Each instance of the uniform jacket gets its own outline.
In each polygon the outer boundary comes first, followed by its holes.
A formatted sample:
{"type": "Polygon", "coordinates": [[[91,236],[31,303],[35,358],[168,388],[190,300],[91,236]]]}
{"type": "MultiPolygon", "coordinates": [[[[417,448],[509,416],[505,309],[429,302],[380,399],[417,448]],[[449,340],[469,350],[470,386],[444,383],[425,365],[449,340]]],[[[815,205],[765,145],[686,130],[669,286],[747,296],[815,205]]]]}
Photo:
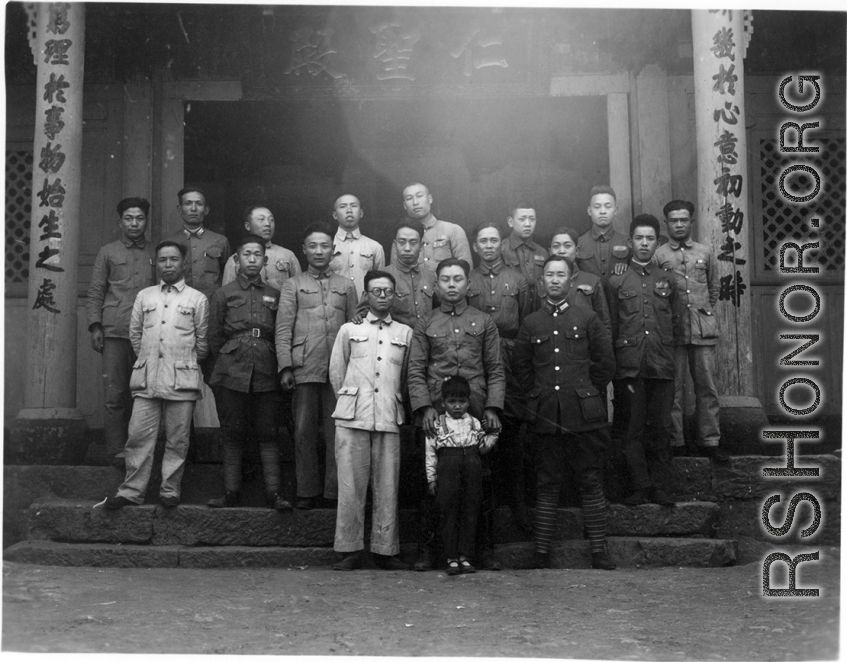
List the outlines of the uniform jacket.
{"type": "Polygon", "coordinates": [[[405,413],[403,398],[412,334],[412,328],[391,318],[390,314],[382,321],[369,312],[362,324],[347,323],[342,326],[336,338],[330,360],[329,377],[337,396],[337,405],[333,415],[336,426],[379,432],[399,432],[399,425],[404,423],[405,413]]]}
{"type": "MultiPolygon", "coordinates": [[[[291,277],[299,275],[302,271],[298,260],[292,251],[281,246],[270,243],[266,248],[267,264],[262,268],[261,277],[264,282],[279,291],[286,280],[291,277]]],[[[234,254],[227,260],[223,275],[222,286],[235,281],[237,269],[236,255],[234,254]]]]}
{"type": "Polygon", "coordinates": [[[209,384],[225,387],[232,390],[246,393],[275,391],[279,384],[274,339],[276,314],[279,298],[279,291],[259,279],[252,282],[239,273],[236,280],[218,289],[213,295],[210,302],[209,346],[215,361],[209,384]]]}
{"type": "Polygon", "coordinates": [[[539,308],[544,299],[543,278],[543,265],[548,255],[547,250],[540,246],[531,239],[525,241],[512,232],[501,244],[501,254],[506,265],[519,271],[526,277],[530,284],[531,295],[530,312],[533,312],[539,308]]]}
{"type": "Polygon", "coordinates": [[[416,412],[424,407],[433,406],[442,414],[441,385],[446,377],[458,374],[466,378],[471,387],[470,410],[473,415],[481,417],[485,408],[503,409],[505,394],[505,376],[501,360],[499,332],[491,317],[462,301],[455,306],[443,302],[425,318],[419,321],[414,330],[409,366],[408,385],[412,409],[416,412]]]}
{"type": "Polygon", "coordinates": [[[310,267],[306,272],[285,282],[280,293],[279,308],[277,315],[275,337],[278,367],[280,371],[289,368],[293,369],[295,383],[327,383],[330,357],[338,331],[344,323],[354,316],[357,301],[354,287],[349,280],[328,271],[319,274],[310,267]]]}
{"type": "Polygon", "coordinates": [[[575,432],[602,428],[606,425],[605,388],[615,372],[615,360],[609,333],[597,315],[588,306],[572,306],[566,300],[556,306],[548,302],[524,321],[515,344],[512,366],[515,377],[527,395],[526,418],[530,431],[536,434],[554,434],[558,431],[575,432]]]}
{"type": "Polygon", "coordinates": [[[677,275],[676,284],[676,296],[674,302],[674,327],[675,343],[680,344],[714,345],[718,342],[719,332],[714,308],[718,300],[719,292],[719,279],[717,262],[714,253],[708,246],[693,241],[689,238],[686,242],[681,243],[671,239],[664,245],[659,247],[655,254],[658,265],[663,269],[672,271],[677,275]]]}
{"type": "Polygon", "coordinates": [[[171,235],[168,239],[187,247],[187,266],[185,274],[186,284],[200,291],[208,298],[220,287],[222,276],[227,260],[232,253],[229,242],[226,237],[201,226],[198,231],[192,233],[184,228],[171,235]]]}
{"type": "Polygon", "coordinates": [[[620,275],[613,275],[607,283],[607,297],[610,313],[617,366],[616,379],[631,378],[674,379],[674,356],[673,309],[675,298],[674,273],[660,268],[653,261],[644,267],[630,261],[627,271],[620,275]]]}
{"type": "Polygon", "coordinates": [[[576,264],[571,278],[568,299],[572,305],[586,306],[592,309],[598,316],[611,335],[611,323],[609,310],[603,285],[599,277],[581,270],[576,264]]]}
{"type": "Polygon", "coordinates": [[[182,279],[170,287],[162,282],[141,291],[135,300],[130,323],[130,341],[138,358],[133,367],[130,384],[133,397],[156,398],[171,400],[201,400],[201,376],[198,362],[208,355],[208,300],[202,293],[190,287],[182,279]]]}
{"type": "Polygon", "coordinates": [[[349,280],[353,285],[357,293],[363,292],[364,276],[370,270],[382,270],[385,265],[385,259],[384,250],[381,244],[363,235],[359,229],[348,232],[339,228],[334,238],[334,253],[330,266],[331,271],[349,280]]]}
{"type": "MultiPolygon", "coordinates": [[[[435,272],[439,262],[450,257],[466,260],[469,265],[473,265],[471,252],[465,231],[458,225],[433,218],[426,225],[422,240],[422,249],[417,263],[428,271],[435,272]]],[[[391,256],[391,263],[396,265],[397,259],[396,247],[392,243],[391,256]]]]}
{"type": "Polygon", "coordinates": [[[611,227],[603,233],[599,232],[594,225],[592,228],[578,239],[578,252],[579,268],[585,272],[599,276],[605,283],[612,274],[616,264],[627,262],[630,257],[629,238],[611,227]]]}
{"type": "Polygon", "coordinates": [[[105,337],[129,339],[129,326],[133,305],[137,294],[143,289],[155,284],[155,252],[153,246],[144,237],[134,242],[125,237],[101,247],[96,257],[86,303],[89,332],[94,324],[101,323],[105,337]]]}
{"type": "Polygon", "coordinates": [[[395,297],[391,309],[392,318],[413,328],[419,320],[427,316],[433,308],[433,298],[436,293],[436,278],[434,272],[422,268],[418,265],[412,267],[408,267],[398,260],[384,269],[396,279],[395,297]]]}
{"type": "Polygon", "coordinates": [[[492,267],[482,264],[470,272],[467,298],[470,305],[490,315],[494,321],[502,338],[514,339],[517,335],[521,320],[531,311],[532,296],[528,279],[519,272],[501,261],[492,267]]]}

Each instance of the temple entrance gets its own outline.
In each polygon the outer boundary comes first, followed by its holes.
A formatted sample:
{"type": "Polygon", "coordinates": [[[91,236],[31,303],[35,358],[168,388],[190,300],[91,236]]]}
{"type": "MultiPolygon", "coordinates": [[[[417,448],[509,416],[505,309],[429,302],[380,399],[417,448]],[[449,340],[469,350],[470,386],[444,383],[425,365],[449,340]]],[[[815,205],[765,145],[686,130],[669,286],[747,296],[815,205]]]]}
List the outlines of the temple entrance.
{"type": "Polygon", "coordinates": [[[301,229],[317,219],[332,223],[332,202],[338,194],[349,191],[360,197],[364,210],[363,231],[389,248],[392,225],[402,217],[401,190],[415,180],[428,185],[434,198],[433,210],[437,217],[461,224],[469,233],[480,220],[495,219],[505,223],[509,205],[518,198],[532,201],[540,218],[536,235],[544,244],[555,227],[566,224],[584,232],[590,225],[586,211],[590,186],[610,181],[606,97],[439,98],[435,99],[342,101],[332,100],[284,101],[188,102],[185,106],[185,180],[205,187],[212,207],[209,225],[234,239],[242,231],[242,209],[248,204],[261,201],[270,207],[277,220],[276,242],[299,248],[301,229]]]}

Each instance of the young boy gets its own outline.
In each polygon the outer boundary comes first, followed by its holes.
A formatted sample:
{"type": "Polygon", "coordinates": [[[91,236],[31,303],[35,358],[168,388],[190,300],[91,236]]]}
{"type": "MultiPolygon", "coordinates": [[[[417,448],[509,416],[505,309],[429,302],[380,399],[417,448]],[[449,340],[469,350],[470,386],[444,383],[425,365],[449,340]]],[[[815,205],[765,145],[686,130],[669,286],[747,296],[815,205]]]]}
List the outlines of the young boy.
{"type": "Polygon", "coordinates": [[[475,545],[476,529],[482,491],[482,467],[479,455],[487,453],[496,444],[497,434],[485,434],[478,419],[467,413],[470,402],[470,385],[463,376],[448,377],[442,384],[441,394],[446,414],[438,417],[434,433],[426,435],[426,471],[430,495],[435,497],[439,511],[441,534],[447,560],[447,575],[476,572],[471,560],[475,545]]]}
{"type": "Polygon", "coordinates": [[[582,270],[598,276],[605,283],[613,273],[621,273],[630,255],[628,237],[614,229],[613,222],[617,211],[616,194],[610,185],[594,186],[590,192],[590,202],[587,210],[592,222],[592,228],[578,239],[578,253],[582,270]]]}
{"type": "Polygon", "coordinates": [[[513,205],[507,218],[507,222],[512,231],[508,238],[502,242],[501,249],[504,262],[510,267],[519,271],[526,277],[531,286],[531,295],[530,312],[537,310],[543,301],[542,266],[548,254],[546,250],[534,241],[533,237],[537,222],[535,209],[532,203],[524,201],[520,201],[513,205]]]}
{"type": "Polygon", "coordinates": [[[335,249],[330,266],[331,271],[347,279],[355,286],[357,294],[362,294],[365,274],[370,270],[381,270],[385,265],[385,256],[383,247],[377,242],[363,235],[359,227],[363,214],[361,203],[355,195],[344,194],[335,199],[333,217],[339,225],[335,236],[335,249]]]}
{"type": "Polygon", "coordinates": [[[274,336],[276,312],[278,308],[279,292],[261,279],[261,273],[266,263],[265,240],[257,235],[246,235],[236,245],[237,279],[217,290],[211,298],[209,345],[215,362],[209,383],[214,389],[223,442],[225,495],[211,500],[206,505],[215,508],[239,506],[243,447],[249,435],[257,438],[262,462],[267,504],[277,510],[288,510],[292,506],[278,494],[281,485],[277,433],[280,407],[274,336]]]}
{"type": "Polygon", "coordinates": [[[105,396],[104,431],[107,452],[114,466],[123,469],[129,421],[132,409],[132,399],[129,383],[133,365],[136,359],[129,337],[129,325],[133,304],[139,291],[155,283],[154,252],[145,235],[150,206],[148,201],[142,198],[126,198],[119,202],[117,208],[121,238],[102,247],[97,254],[87,297],[87,314],[92,348],[103,356],[103,371],[105,396]]]}
{"type": "MultiPolygon", "coordinates": [[[[275,232],[275,221],[272,212],[266,207],[259,205],[251,205],[245,210],[244,219],[244,228],[247,233],[259,236],[264,241],[266,259],[261,271],[261,277],[264,282],[277,290],[281,290],[283,283],[289,278],[296,276],[301,273],[301,268],[298,260],[292,251],[271,242],[275,232]]],[[[231,259],[227,261],[221,284],[226,285],[236,280],[238,260],[236,255],[232,255],[231,259]]]]}

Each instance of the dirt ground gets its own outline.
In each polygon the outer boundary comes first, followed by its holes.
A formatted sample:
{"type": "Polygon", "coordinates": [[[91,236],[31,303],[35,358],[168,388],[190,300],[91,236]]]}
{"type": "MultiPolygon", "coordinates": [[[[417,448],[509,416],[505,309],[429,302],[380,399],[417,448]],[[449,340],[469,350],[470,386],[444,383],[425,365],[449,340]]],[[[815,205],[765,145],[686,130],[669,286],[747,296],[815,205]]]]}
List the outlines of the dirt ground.
{"type": "Polygon", "coordinates": [[[824,587],[820,598],[770,599],[761,598],[761,563],[714,569],[673,568],[646,570],[526,570],[447,577],[443,572],[414,573],[367,570],[345,573],[322,568],[197,570],[189,569],[132,569],[52,567],[5,563],[3,573],[3,651],[45,652],[473,656],[497,656],[651,660],[771,660],[836,659],[838,654],[840,576],[838,550],[824,549],[821,563],[800,565],[798,587],[824,587]]]}

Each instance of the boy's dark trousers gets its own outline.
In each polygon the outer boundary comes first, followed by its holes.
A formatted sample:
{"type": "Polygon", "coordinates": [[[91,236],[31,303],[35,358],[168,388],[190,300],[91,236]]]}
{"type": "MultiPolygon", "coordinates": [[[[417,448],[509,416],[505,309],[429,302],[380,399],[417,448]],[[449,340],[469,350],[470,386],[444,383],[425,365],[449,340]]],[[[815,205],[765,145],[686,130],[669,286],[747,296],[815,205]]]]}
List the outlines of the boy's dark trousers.
{"type": "Polygon", "coordinates": [[[452,559],[461,556],[472,558],[475,550],[475,538],[482,494],[482,463],[476,446],[438,449],[437,482],[436,501],[439,511],[441,533],[446,557],[452,559]]]}

